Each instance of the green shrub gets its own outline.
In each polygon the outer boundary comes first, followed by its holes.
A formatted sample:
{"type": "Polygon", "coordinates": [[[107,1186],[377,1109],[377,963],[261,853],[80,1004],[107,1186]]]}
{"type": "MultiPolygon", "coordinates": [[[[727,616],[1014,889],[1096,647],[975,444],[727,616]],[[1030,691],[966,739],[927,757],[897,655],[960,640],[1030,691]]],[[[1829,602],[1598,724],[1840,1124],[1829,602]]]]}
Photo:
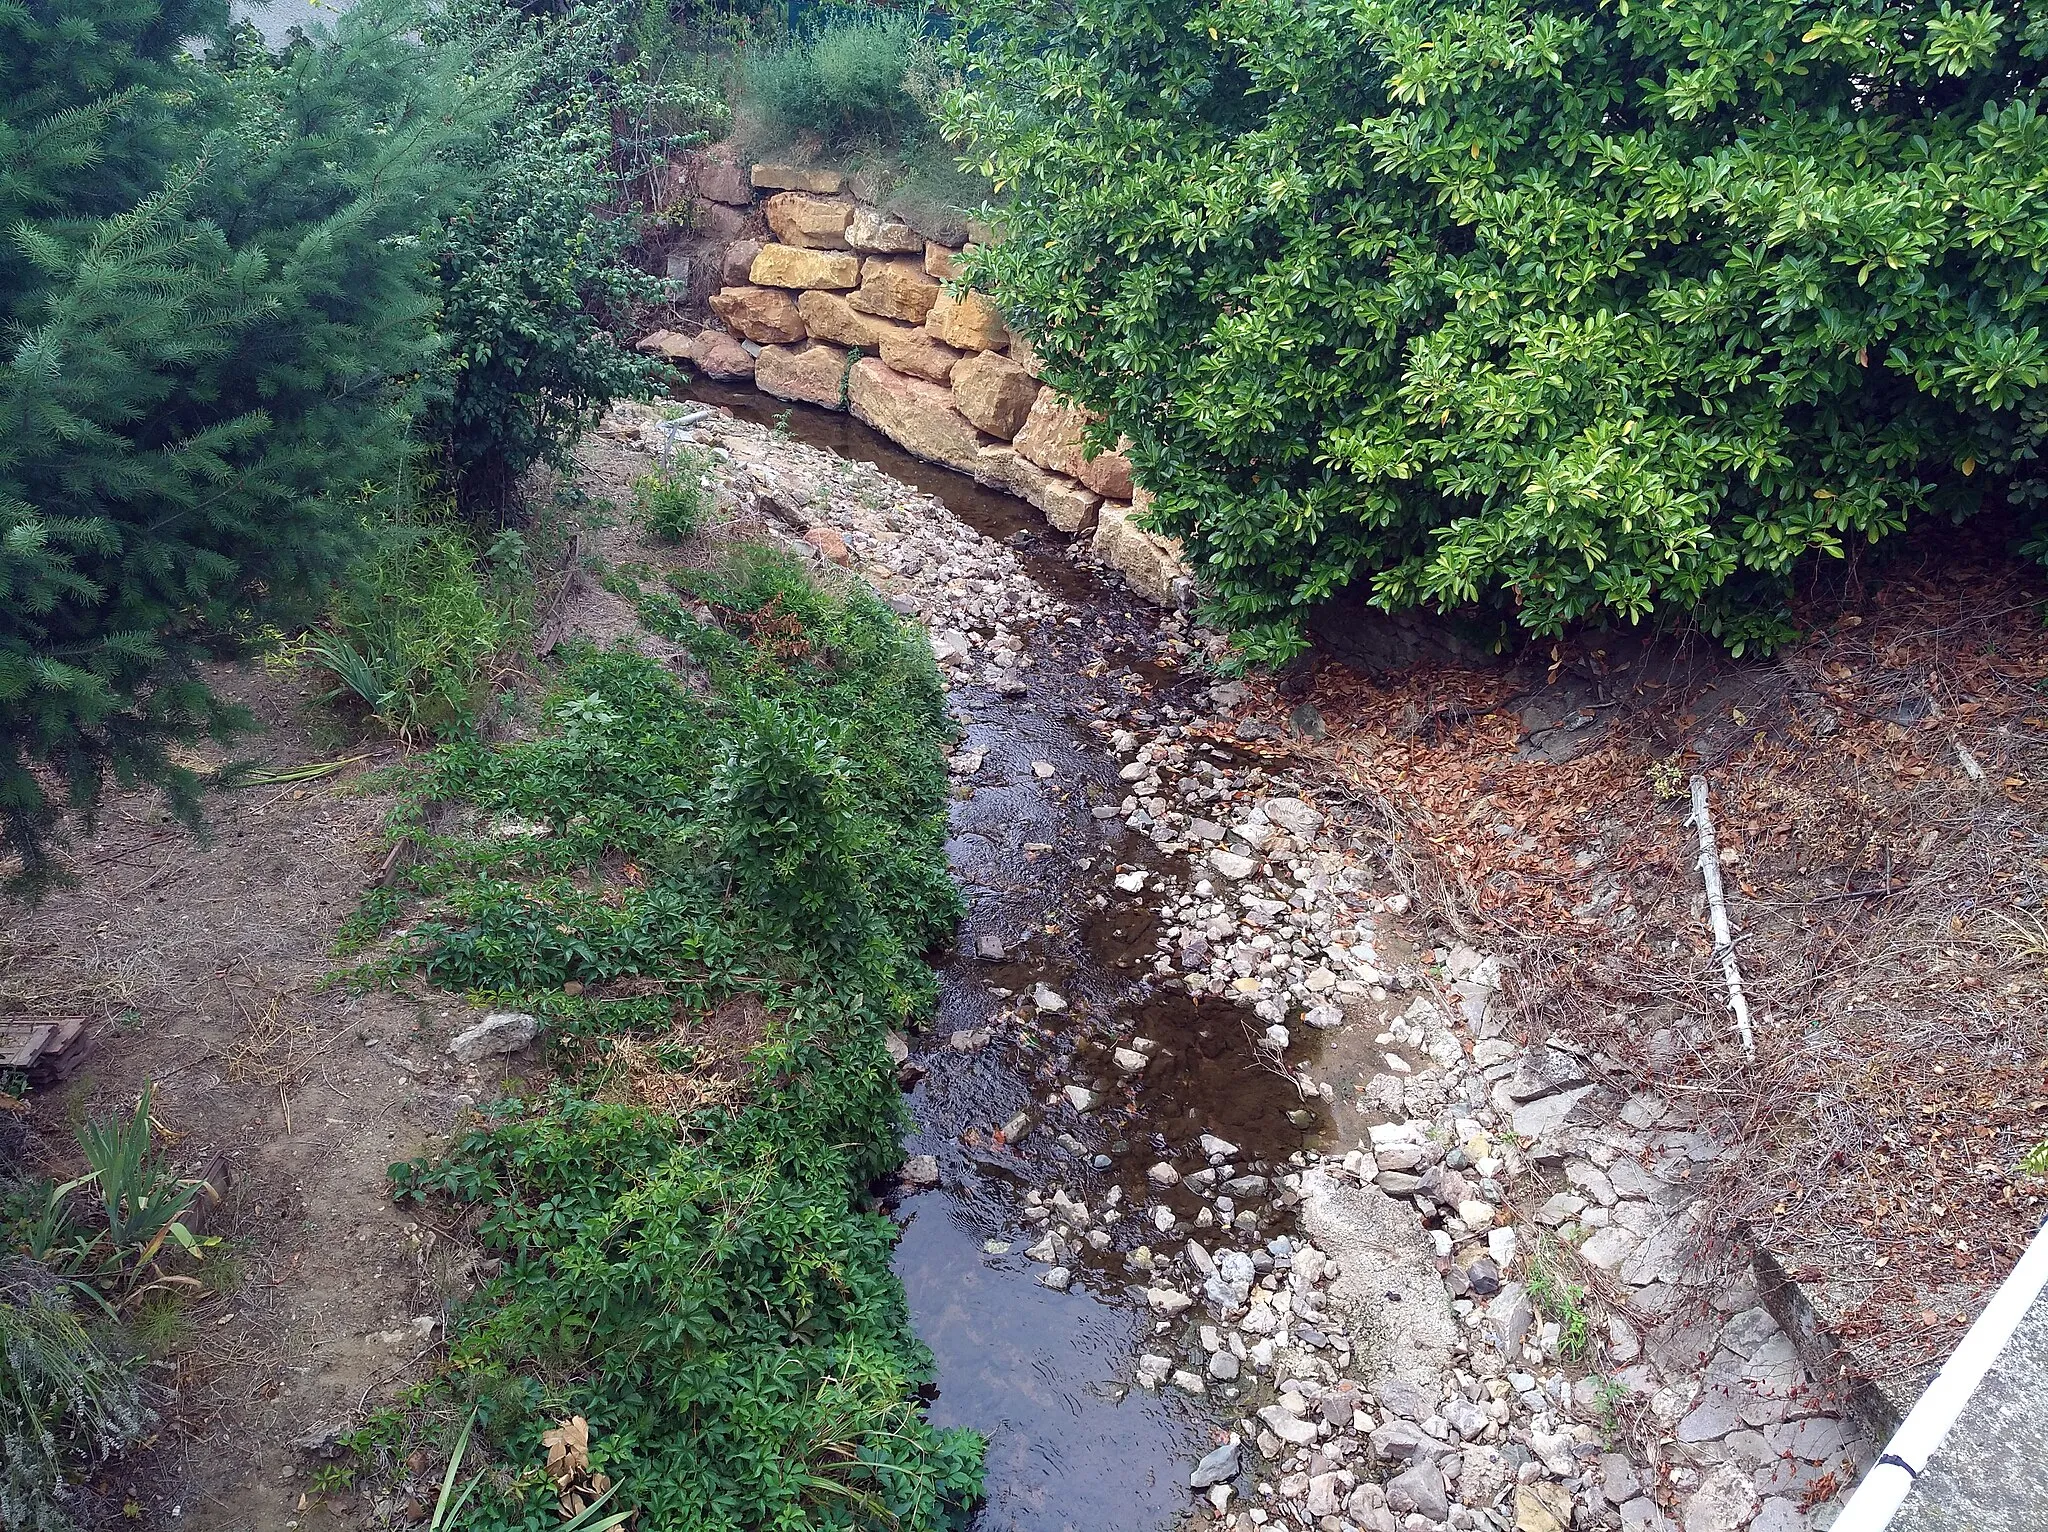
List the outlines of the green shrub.
{"type": "Polygon", "coordinates": [[[1487,602],[1538,634],[1578,621],[1696,616],[1737,649],[1783,638],[1779,601],[1799,564],[1899,530],[1911,517],[1965,517],[1989,499],[2040,500],[2048,359],[2048,221],[2033,194],[2048,166],[2048,126],[2039,109],[2048,26],[2033,10],[1910,0],[1884,7],[1797,3],[1729,7],[1713,0],[1591,6],[1552,0],[1214,0],[968,0],[960,61],[975,71],[941,116],[1006,192],[1008,237],[976,269],[1046,362],[1048,379],[1103,415],[1098,440],[1126,436],[1163,528],[1186,539],[1199,575],[1256,652],[1278,657],[1297,647],[1296,612],[1356,582],[1383,608],[1487,602]]]}
{"type": "Polygon", "coordinates": [[[487,690],[492,660],[515,644],[524,629],[524,545],[515,533],[501,533],[481,559],[462,529],[430,523],[394,526],[385,530],[382,549],[337,590],[326,627],[308,636],[301,652],[341,682],[331,697],[352,692],[381,723],[402,737],[461,732],[472,725],[487,690]]]}
{"type": "Polygon", "coordinates": [[[711,508],[711,494],[705,479],[706,465],[701,456],[686,449],[677,452],[675,461],[658,471],[641,477],[634,485],[636,515],[649,535],[667,543],[680,543],[702,529],[711,508]]]}
{"type": "MultiPolygon", "coordinates": [[[[905,1115],[886,1034],[930,1016],[937,985],[921,954],[957,922],[961,905],[945,870],[944,698],[927,643],[864,589],[823,590],[787,555],[743,548],[719,571],[680,577],[697,604],[659,593],[642,602],[644,620],[690,647],[702,687],[631,651],[570,653],[539,738],[497,747],[461,740],[434,753],[408,800],[464,801],[478,817],[476,832],[439,838],[401,812],[398,827],[425,852],[406,880],[408,934],[362,978],[424,976],[445,988],[488,994],[545,1018],[555,1061],[573,1080],[543,1099],[503,1103],[438,1158],[392,1168],[401,1198],[451,1197],[482,1208],[478,1236],[505,1264],[451,1323],[451,1387],[521,1485],[533,1482],[539,1433],[570,1412],[590,1421],[593,1467],[621,1485],[612,1505],[642,1511],[645,1525],[741,1532],[764,1527],[950,1529],[979,1488],[980,1440],[931,1427],[917,1401],[932,1372],[890,1266],[894,1226],[863,1207],[868,1184],[900,1160],[905,1115]],[[628,1037],[703,1094],[669,1111],[597,1099],[613,1077],[605,1042],[628,1037]],[[700,1018],[756,1016],[736,1055],[700,1018]]],[[[485,1532],[531,1525],[528,1512],[490,1487],[464,1523],[485,1532]]]]}
{"type": "Polygon", "coordinates": [[[921,48],[923,15],[907,11],[878,11],[868,15],[837,13],[816,31],[757,48],[745,56],[741,70],[741,101],[764,126],[786,137],[809,131],[840,147],[864,140],[896,140],[923,120],[923,112],[906,86],[906,76],[921,48]]]}
{"type": "Polygon", "coordinates": [[[564,466],[570,446],[616,397],[646,394],[657,366],[620,343],[635,307],[658,294],[659,283],[632,264],[637,222],[629,211],[631,184],[650,159],[703,138],[693,110],[716,108],[685,82],[658,100],[637,62],[623,56],[618,41],[628,16],[623,2],[528,12],[499,0],[444,0],[429,35],[485,57],[511,107],[467,165],[481,185],[444,227],[437,251],[448,351],[442,389],[426,422],[463,512],[481,526],[503,526],[520,515],[519,482],[534,465],[564,466]],[[676,130],[657,131],[656,114],[676,130]]]}
{"type": "Polygon", "coordinates": [[[67,1479],[136,1441],[151,1422],[132,1368],[103,1349],[81,1325],[62,1294],[41,1285],[32,1267],[0,1268],[0,1525],[22,1532],[74,1532],[75,1525],[62,1504],[67,1479]]]}

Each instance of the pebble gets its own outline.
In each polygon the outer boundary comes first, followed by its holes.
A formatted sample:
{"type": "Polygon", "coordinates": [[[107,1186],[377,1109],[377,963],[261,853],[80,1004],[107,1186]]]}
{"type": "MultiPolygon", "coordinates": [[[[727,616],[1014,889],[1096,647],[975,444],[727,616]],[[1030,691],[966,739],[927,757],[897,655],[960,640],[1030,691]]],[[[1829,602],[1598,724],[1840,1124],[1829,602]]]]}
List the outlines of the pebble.
{"type": "Polygon", "coordinates": [[[1194,1467],[1189,1478],[1190,1487],[1197,1491],[1223,1484],[1237,1476],[1240,1470],[1240,1446],[1234,1439],[1208,1452],[1194,1467]]]}

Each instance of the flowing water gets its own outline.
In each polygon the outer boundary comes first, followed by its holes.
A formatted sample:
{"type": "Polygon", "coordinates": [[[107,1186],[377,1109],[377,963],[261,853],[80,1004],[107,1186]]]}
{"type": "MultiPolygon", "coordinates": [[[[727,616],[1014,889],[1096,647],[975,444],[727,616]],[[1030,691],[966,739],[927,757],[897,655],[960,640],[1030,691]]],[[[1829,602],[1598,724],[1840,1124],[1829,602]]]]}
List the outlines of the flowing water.
{"type": "Polygon", "coordinates": [[[1190,1507],[1187,1468],[1210,1444],[1216,1405],[1165,1388],[1153,1394],[1130,1385],[1138,1352],[1157,1348],[1142,1275],[1124,1256],[1159,1236],[1145,1214],[1161,1201],[1191,1220],[1203,1204],[1181,1187],[1164,1193],[1145,1174],[1162,1157],[1195,1169],[1203,1132],[1232,1140],[1247,1170],[1308,1145],[1321,1123],[1305,1120],[1295,1089],[1259,1064],[1236,1010],[1159,983],[1150,969],[1157,915],[1145,897],[1116,891],[1115,873],[1160,862],[1150,840],[1090,811],[1120,803],[1126,790],[1098,721],[1145,729],[1171,704],[1193,709],[1202,684],[1154,661],[1156,612],[1066,561],[1063,542],[1023,503],[911,458],[850,417],[769,400],[751,390],[697,386],[691,395],[758,422],[783,418],[792,437],[866,462],[941,499],[963,522],[1017,550],[1029,573],[1068,602],[1070,617],[1028,634],[1027,696],[964,684],[950,693],[965,750],[986,752],[968,796],[954,803],[948,854],[969,908],[955,956],[942,967],[939,1019],[912,1055],[923,1075],[910,1097],[917,1128],[908,1150],[938,1159],[939,1187],[900,1199],[897,1261],[917,1331],[938,1361],[933,1420],[988,1434],[987,1501],[974,1524],[982,1532],[1150,1532],[1170,1526],[1190,1507]],[[1060,1188],[1097,1211],[1117,1187],[1125,1210],[1105,1251],[1086,1250],[1065,1293],[1041,1285],[1047,1268],[1023,1253],[1041,1234],[1023,1215],[1029,1193],[1060,1188]],[[1138,1089],[1121,1084],[1109,1050],[1136,1037],[1159,1045],[1138,1089]],[[1098,1089],[1101,1103],[1082,1115],[1059,1094],[1066,1084],[1098,1089]],[[1064,1011],[1041,1012],[1026,998],[1042,983],[1067,1001],[1064,1011]],[[998,1131],[1021,1111],[1035,1121],[1020,1143],[1004,1143],[998,1131]]]}

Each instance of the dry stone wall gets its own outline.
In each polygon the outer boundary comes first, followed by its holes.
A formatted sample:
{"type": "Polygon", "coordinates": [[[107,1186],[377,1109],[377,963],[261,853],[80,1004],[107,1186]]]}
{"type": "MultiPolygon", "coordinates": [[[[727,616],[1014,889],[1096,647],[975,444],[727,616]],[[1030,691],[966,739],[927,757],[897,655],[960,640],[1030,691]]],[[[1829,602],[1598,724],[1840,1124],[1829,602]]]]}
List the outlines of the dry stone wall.
{"type": "Polygon", "coordinates": [[[703,158],[692,174],[696,227],[744,234],[714,246],[718,286],[706,296],[710,319],[692,331],[660,328],[640,340],[640,349],[686,363],[714,381],[746,382],[775,397],[849,412],[911,453],[1029,502],[1061,533],[1087,537],[1094,556],[1123,573],[1135,591],[1161,605],[1175,605],[1191,588],[1178,544],[1136,525],[1147,500],[1121,450],[1087,456],[1083,433],[1090,417],[1040,382],[1036,357],[985,296],[944,286],[958,276],[962,246],[938,243],[852,194],[838,171],[756,163],[748,174],[723,159],[703,158]]]}

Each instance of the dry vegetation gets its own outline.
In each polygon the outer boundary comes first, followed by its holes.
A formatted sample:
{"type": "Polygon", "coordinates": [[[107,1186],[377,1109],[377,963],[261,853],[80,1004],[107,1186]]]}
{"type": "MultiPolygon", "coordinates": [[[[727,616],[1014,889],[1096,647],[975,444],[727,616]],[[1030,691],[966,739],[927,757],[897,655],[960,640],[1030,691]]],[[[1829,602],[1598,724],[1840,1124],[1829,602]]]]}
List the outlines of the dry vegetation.
{"type": "Polygon", "coordinates": [[[1434,667],[1382,687],[1347,671],[1325,670],[1314,697],[1330,728],[1322,753],[1331,786],[1378,813],[1395,867],[1449,926],[1502,953],[1515,1033],[1572,1038],[1604,1054],[1624,1087],[1653,1081],[1730,1147],[1707,1190],[1717,1236],[1759,1242],[1827,1298],[1823,1310],[1864,1374],[1906,1390],[1951,1347],[2042,1220],[2044,1185],[2018,1164],[2048,1133],[2047,984],[2048,649],[2039,572],[1988,555],[1943,574],[1899,568],[1774,662],[1731,666],[1700,645],[1650,649],[1587,641],[1553,651],[1548,676],[1434,667]],[[1754,1063],[1737,1046],[1707,928],[1685,782],[1696,771],[1710,779],[1739,957],[1759,1031],[1754,1063]],[[1552,720],[1578,712],[1588,743],[1561,765],[1530,749],[1522,710],[1535,700],[1552,720]]]}

